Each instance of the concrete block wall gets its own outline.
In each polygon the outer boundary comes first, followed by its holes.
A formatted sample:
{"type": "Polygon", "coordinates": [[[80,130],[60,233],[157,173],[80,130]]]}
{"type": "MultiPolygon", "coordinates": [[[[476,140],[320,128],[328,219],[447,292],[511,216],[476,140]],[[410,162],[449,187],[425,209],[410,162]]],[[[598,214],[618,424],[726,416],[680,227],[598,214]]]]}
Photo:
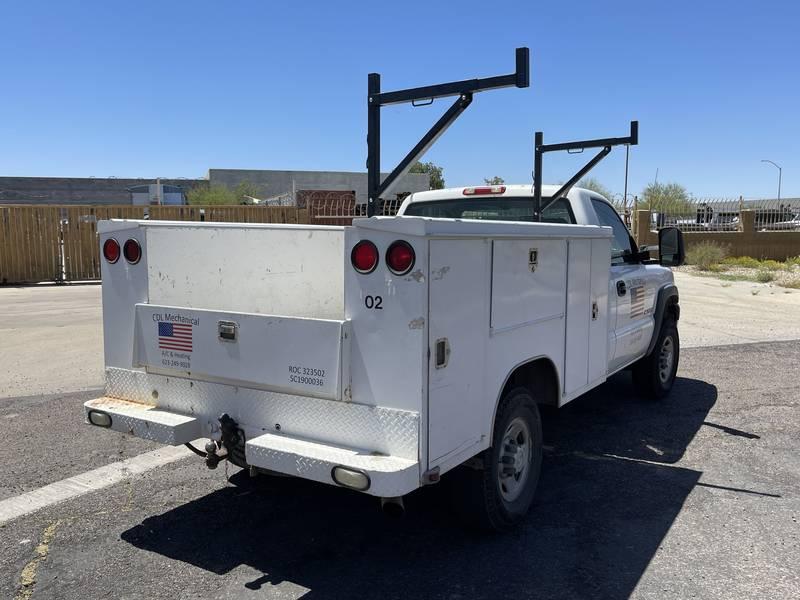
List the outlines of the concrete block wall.
{"type": "MultiPolygon", "coordinates": [[[[697,243],[708,241],[727,246],[729,256],[745,256],[761,259],[783,260],[800,255],[800,231],[757,231],[755,225],[755,210],[742,210],[738,231],[726,232],[704,232],[688,231],[683,234],[685,245],[687,250],[697,243]]],[[[651,210],[637,210],[634,214],[633,233],[638,245],[658,245],[658,233],[651,230],[651,210]]]]}

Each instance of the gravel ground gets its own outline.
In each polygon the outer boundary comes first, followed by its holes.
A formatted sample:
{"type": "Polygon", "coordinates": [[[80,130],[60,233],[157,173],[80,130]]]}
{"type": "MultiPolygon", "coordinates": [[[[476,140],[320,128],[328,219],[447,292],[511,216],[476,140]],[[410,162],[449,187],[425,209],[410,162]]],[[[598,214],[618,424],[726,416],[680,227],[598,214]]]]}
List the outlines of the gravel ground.
{"type": "Polygon", "coordinates": [[[795,265],[782,269],[776,269],[754,268],[723,264],[717,266],[717,270],[703,271],[692,265],[687,265],[677,268],[676,271],[699,276],[715,278],[725,281],[727,279],[736,278],[757,283],[763,282],[758,277],[765,274],[772,279],[764,283],[789,289],[800,289],[800,265],[795,265]]]}

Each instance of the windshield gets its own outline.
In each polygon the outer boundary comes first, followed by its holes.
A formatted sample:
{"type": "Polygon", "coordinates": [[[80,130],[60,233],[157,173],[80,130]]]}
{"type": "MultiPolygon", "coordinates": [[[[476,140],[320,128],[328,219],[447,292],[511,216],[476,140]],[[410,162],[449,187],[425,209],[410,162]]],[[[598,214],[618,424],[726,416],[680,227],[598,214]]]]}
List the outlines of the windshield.
{"type": "MultiPolygon", "coordinates": [[[[417,216],[441,218],[500,221],[514,221],[533,222],[533,197],[494,197],[480,198],[470,197],[463,198],[412,203],[407,206],[403,214],[407,216],[417,216]]],[[[542,216],[542,221],[551,223],[574,224],[575,220],[568,201],[564,198],[560,198],[544,210],[542,216]]],[[[549,198],[542,198],[543,203],[549,198]]]]}

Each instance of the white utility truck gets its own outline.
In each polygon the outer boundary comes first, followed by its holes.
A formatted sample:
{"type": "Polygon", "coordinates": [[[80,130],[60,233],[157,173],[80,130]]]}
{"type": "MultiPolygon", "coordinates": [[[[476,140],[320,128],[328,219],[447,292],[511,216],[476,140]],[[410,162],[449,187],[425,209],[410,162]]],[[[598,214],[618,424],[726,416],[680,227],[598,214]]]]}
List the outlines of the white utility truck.
{"type": "MultiPolygon", "coordinates": [[[[281,473],[353,489],[382,498],[387,507],[400,507],[404,495],[445,475],[460,489],[459,507],[479,526],[505,530],[527,513],[536,489],[543,454],[538,404],[561,406],[629,366],[643,392],[659,398],[670,390],[678,363],[678,297],[668,265],[679,264],[683,255],[680,231],[662,229],[658,261],[637,248],[614,208],[599,194],[572,186],[541,186],[480,186],[416,193],[406,198],[396,217],[358,218],[348,227],[115,220],[100,222],[106,394],[84,404],[88,423],[171,445],[188,444],[213,467],[224,458],[255,473],[281,473]],[[206,438],[204,452],[190,444],[206,438]]],[[[537,143],[537,163],[548,147],[537,143]]],[[[600,140],[605,149],[619,140],[600,140]]]]}

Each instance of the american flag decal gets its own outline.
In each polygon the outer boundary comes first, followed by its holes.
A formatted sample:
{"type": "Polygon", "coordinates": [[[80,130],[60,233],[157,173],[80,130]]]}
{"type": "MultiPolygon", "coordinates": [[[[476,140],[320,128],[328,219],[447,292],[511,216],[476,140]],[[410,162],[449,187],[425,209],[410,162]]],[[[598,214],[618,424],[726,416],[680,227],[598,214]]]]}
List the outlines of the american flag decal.
{"type": "Polygon", "coordinates": [[[159,342],[158,347],[161,349],[174,350],[188,352],[192,351],[192,324],[180,324],[164,322],[157,322],[158,332],[158,338],[159,342]]]}
{"type": "Polygon", "coordinates": [[[644,314],[645,294],[644,286],[637,286],[630,289],[631,307],[631,317],[637,317],[644,314]]]}

